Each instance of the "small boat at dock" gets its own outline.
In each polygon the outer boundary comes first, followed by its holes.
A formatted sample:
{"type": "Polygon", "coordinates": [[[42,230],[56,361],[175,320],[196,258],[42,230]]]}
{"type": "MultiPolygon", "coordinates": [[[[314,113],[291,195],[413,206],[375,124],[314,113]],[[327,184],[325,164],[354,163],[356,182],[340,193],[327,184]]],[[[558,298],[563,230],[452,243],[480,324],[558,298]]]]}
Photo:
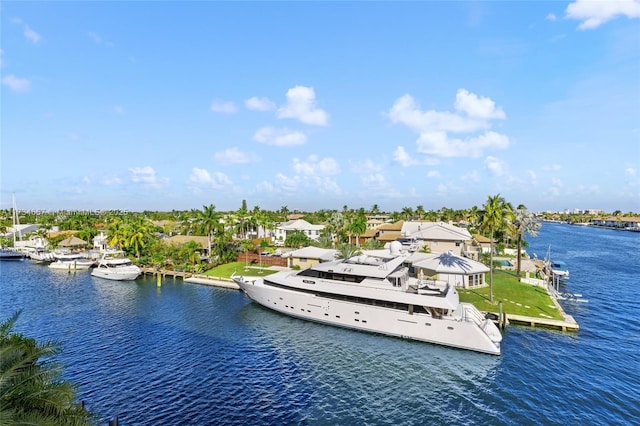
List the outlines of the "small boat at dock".
{"type": "Polygon", "coordinates": [[[133,264],[130,259],[128,259],[122,250],[111,250],[103,253],[102,257],[98,262],[97,267],[92,270],[91,275],[96,277],[113,280],[134,280],[141,275],[142,271],[139,267],[133,264]]]}
{"type": "Polygon", "coordinates": [[[49,268],[59,270],[73,271],[80,270],[88,270],[95,265],[95,261],[89,258],[85,255],[81,253],[62,253],[58,254],[55,254],[56,260],[48,265],[49,268]]]}

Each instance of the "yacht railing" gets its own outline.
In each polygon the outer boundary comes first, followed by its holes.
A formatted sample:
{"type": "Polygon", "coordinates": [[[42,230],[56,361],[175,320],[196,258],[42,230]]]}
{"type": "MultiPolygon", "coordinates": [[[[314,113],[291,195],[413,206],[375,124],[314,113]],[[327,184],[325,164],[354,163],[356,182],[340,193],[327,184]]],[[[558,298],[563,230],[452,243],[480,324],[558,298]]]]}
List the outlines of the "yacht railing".
{"type": "Polygon", "coordinates": [[[476,308],[472,305],[465,304],[463,311],[463,320],[466,321],[474,322],[479,325],[483,324],[485,319],[481,312],[476,308]]]}

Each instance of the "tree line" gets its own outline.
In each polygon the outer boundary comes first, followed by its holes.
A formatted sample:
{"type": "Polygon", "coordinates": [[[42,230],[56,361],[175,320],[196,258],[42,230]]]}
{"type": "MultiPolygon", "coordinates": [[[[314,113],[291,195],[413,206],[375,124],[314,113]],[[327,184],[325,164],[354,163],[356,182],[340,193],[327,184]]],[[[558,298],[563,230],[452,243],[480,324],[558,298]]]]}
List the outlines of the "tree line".
{"type": "MultiPolygon", "coordinates": [[[[313,245],[324,247],[337,247],[354,242],[356,246],[360,246],[360,238],[367,230],[368,217],[375,216],[386,217],[388,221],[413,220],[452,222],[466,226],[472,234],[479,233],[491,239],[493,252],[493,244],[515,241],[519,252],[522,246],[524,234],[535,232],[535,218],[522,204],[516,208],[499,195],[488,197],[485,205],[462,209],[453,209],[445,207],[435,210],[426,210],[422,204],[415,207],[403,207],[400,211],[383,212],[376,203],[370,208],[350,208],[346,205],[339,209],[304,212],[297,210],[291,211],[286,205],[275,211],[261,209],[258,205],[249,209],[246,200],[242,200],[241,207],[234,211],[218,211],[214,204],[205,205],[200,209],[164,212],[155,211],[129,212],[108,211],[94,214],[84,212],[40,213],[19,212],[20,223],[37,223],[39,227],[36,235],[47,236],[55,226],[60,230],[75,231],[76,236],[89,242],[101,231],[106,232],[109,245],[118,247],[141,264],[159,267],[187,268],[201,270],[222,263],[234,261],[241,252],[254,249],[262,243],[262,249],[268,249],[267,239],[259,240],[257,235],[265,236],[280,223],[286,222],[289,215],[296,213],[304,216],[304,220],[313,224],[323,224],[324,228],[317,240],[310,239],[301,232],[288,232],[284,245],[290,247],[313,245]],[[181,245],[167,245],[162,238],[171,235],[204,236],[207,240],[207,258],[201,255],[202,249],[199,244],[192,241],[181,245]]],[[[0,212],[0,231],[5,232],[10,225],[11,210],[0,212]]],[[[374,240],[369,240],[363,248],[376,248],[381,245],[374,240]]],[[[54,247],[66,235],[49,238],[54,247]]],[[[517,272],[521,271],[518,257],[517,272]]]]}

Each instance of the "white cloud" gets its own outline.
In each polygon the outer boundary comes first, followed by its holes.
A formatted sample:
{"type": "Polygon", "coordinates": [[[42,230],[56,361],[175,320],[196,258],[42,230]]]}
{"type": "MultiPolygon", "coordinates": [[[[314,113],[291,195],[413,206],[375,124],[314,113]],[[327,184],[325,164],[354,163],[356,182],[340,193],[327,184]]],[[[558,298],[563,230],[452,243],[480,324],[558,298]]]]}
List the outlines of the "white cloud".
{"type": "Polygon", "coordinates": [[[37,32],[32,29],[27,25],[25,25],[24,30],[24,36],[30,41],[35,44],[39,43],[40,42],[42,38],[37,32]]]}
{"type": "Polygon", "coordinates": [[[253,154],[241,152],[241,151],[234,147],[235,148],[229,148],[223,151],[216,152],[214,155],[215,160],[220,163],[231,164],[240,164],[253,162],[258,159],[253,154]]]}
{"type": "Polygon", "coordinates": [[[31,84],[29,80],[24,78],[20,78],[13,75],[6,75],[2,80],[2,84],[6,86],[13,91],[21,93],[29,91],[31,87],[31,84]]]}
{"type": "MultiPolygon", "coordinates": [[[[293,158],[291,166],[294,172],[294,176],[287,176],[281,173],[276,174],[274,181],[275,183],[272,193],[284,193],[293,194],[298,193],[303,190],[307,192],[314,191],[336,195],[341,194],[341,190],[334,177],[340,173],[340,168],[334,158],[320,158],[316,155],[312,155],[303,161],[297,158],[293,158]]],[[[257,188],[267,191],[271,189],[267,182],[262,182],[257,188]]]]}
{"type": "Polygon", "coordinates": [[[419,159],[413,157],[406,151],[404,147],[398,146],[393,153],[393,161],[399,164],[403,167],[407,167],[411,166],[422,165],[434,166],[440,163],[439,159],[432,157],[427,157],[419,159]]]}
{"type": "Polygon", "coordinates": [[[281,173],[276,174],[275,182],[282,191],[289,193],[293,193],[298,191],[300,182],[299,179],[293,178],[288,177],[281,173]]]}
{"type": "Polygon", "coordinates": [[[620,16],[625,16],[630,19],[640,17],[640,0],[617,0],[613,1],[587,0],[578,0],[568,5],[564,16],[569,19],[573,19],[583,21],[579,24],[578,28],[582,30],[594,29],[607,22],[620,16]]]}
{"type": "Polygon", "coordinates": [[[416,165],[418,163],[414,159],[413,160],[402,146],[398,146],[394,152],[393,157],[394,161],[398,163],[403,167],[408,167],[412,165],[416,165]]]}
{"type": "Polygon", "coordinates": [[[388,184],[383,174],[379,173],[372,173],[374,174],[369,174],[361,176],[361,181],[363,186],[367,188],[378,190],[388,187],[388,184]]]}
{"type": "Polygon", "coordinates": [[[245,107],[250,110],[265,111],[273,111],[276,107],[275,103],[265,97],[261,98],[255,97],[245,100],[245,107]]]}
{"type": "Polygon", "coordinates": [[[529,177],[531,184],[536,185],[537,183],[537,175],[533,170],[529,170],[528,169],[527,174],[529,177]]]}
{"type": "Polygon", "coordinates": [[[485,119],[505,119],[506,116],[502,108],[496,108],[494,101],[486,97],[481,97],[464,89],[459,89],[456,95],[456,100],[454,106],[457,111],[464,112],[470,117],[485,119]]]}
{"type": "Polygon", "coordinates": [[[201,191],[203,188],[210,189],[222,189],[233,185],[233,183],[224,173],[218,172],[211,174],[205,169],[194,167],[189,178],[189,183],[193,191],[197,193],[201,191]]]}
{"type": "Polygon", "coordinates": [[[261,193],[265,194],[275,194],[278,192],[277,190],[271,182],[265,181],[263,181],[256,185],[256,189],[261,193]]]}
{"type": "Polygon", "coordinates": [[[255,132],[253,139],[258,142],[268,145],[277,146],[286,146],[301,145],[305,144],[307,138],[305,134],[298,131],[294,131],[284,128],[263,127],[255,132]]]}
{"type": "MultiPolygon", "coordinates": [[[[405,95],[396,100],[387,115],[392,122],[403,124],[419,134],[417,142],[418,152],[440,157],[477,157],[483,155],[484,150],[491,149],[506,149],[510,143],[508,137],[491,130],[492,120],[503,119],[507,116],[501,108],[496,106],[494,101],[489,98],[479,96],[464,89],[459,89],[456,95],[455,112],[429,110],[423,112],[411,95],[405,95]],[[477,133],[465,138],[450,137],[449,133],[477,133]]],[[[408,158],[404,149],[396,149],[394,159],[405,167],[418,162],[408,158]]]]}
{"type": "Polygon", "coordinates": [[[277,118],[290,118],[297,119],[303,123],[311,125],[324,126],[328,124],[328,115],[324,110],[316,108],[315,90],[311,87],[299,86],[295,86],[286,92],[287,103],[279,108],[277,114],[277,118]]]}
{"type": "Polygon", "coordinates": [[[441,176],[439,172],[435,170],[431,170],[427,172],[427,178],[433,179],[440,178],[441,176]]]}
{"type": "Polygon", "coordinates": [[[490,173],[495,176],[501,176],[505,174],[507,170],[507,165],[501,160],[495,157],[489,156],[485,158],[485,166],[490,173]]]}
{"type": "Polygon", "coordinates": [[[551,13],[549,13],[546,17],[546,18],[548,21],[552,21],[552,22],[557,20],[557,16],[555,14],[551,13]]]}
{"type": "Polygon", "coordinates": [[[481,157],[485,149],[506,149],[509,145],[509,141],[506,136],[492,131],[489,131],[478,136],[465,139],[449,138],[446,132],[440,132],[422,133],[417,141],[417,146],[418,152],[426,154],[435,155],[443,157],[481,157]]]}
{"type": "Polygon", "coordinates": [[[637,173],[637,171],[636,169],[632,167],[627,167],[624,172],[626,177],[635,177],[637,173]]]}
{"type": "Polygon", "coordinates": [[[392,122],[403,124],[417,132],[451,131],[452,132],[471,132],[489,128],[490,124],[486,120],[450,112],[442,112],[433,110],[421,111],[418,104],[411,95],[407,94],[398,99],[389,111],[388,115],[392,122]]]}
{"type": "Polygon", "coordinates": [[[229,101],[227,102],[220,101],[218,100],[214,100],[211,105],[210,108],[211,111],[219,113],[233,113],[237,112],[237,108],[234,103],[229,101]]]}
{"type": "Polygon", "coordinates": [[[123,114],[125,111],[124,107],[120,105],[117,105],[113,107],[115,113],[119,114],[123,114]]]}
{"type": "Polygon", "coordinates": [[[158,178],[154,169],[148,165],[144,167],[135,167],[127,169],[132,173],[130,178],[131,182],[141,184],[147,187],[154,189],[159,189],[165,186],[168,182],[168,178],[158,178]]]}
{"type": "Polygon", "coordinates": [[[315,155],[310,155],[306,161],[302,161],[297,158],[292,159],[292,167],[296,174],[306,176],[333,176],[340,173],[340,168],[336,160],[330,157],[320,159],[315,155]]]}

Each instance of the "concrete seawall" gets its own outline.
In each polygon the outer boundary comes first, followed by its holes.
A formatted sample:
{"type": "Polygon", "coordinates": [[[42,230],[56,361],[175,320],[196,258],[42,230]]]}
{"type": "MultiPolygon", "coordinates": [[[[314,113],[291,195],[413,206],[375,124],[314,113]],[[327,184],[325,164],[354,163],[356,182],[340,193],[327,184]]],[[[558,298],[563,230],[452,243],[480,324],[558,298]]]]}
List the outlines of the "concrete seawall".
{"type": "Polygon", "coordinates": [[[234,289],[239,290],[239,287],[233,280],[221,277],[211,277],[203,275],[194,275],[184,279],[184,282],[206,285],[224,288],[234,289]]]}

